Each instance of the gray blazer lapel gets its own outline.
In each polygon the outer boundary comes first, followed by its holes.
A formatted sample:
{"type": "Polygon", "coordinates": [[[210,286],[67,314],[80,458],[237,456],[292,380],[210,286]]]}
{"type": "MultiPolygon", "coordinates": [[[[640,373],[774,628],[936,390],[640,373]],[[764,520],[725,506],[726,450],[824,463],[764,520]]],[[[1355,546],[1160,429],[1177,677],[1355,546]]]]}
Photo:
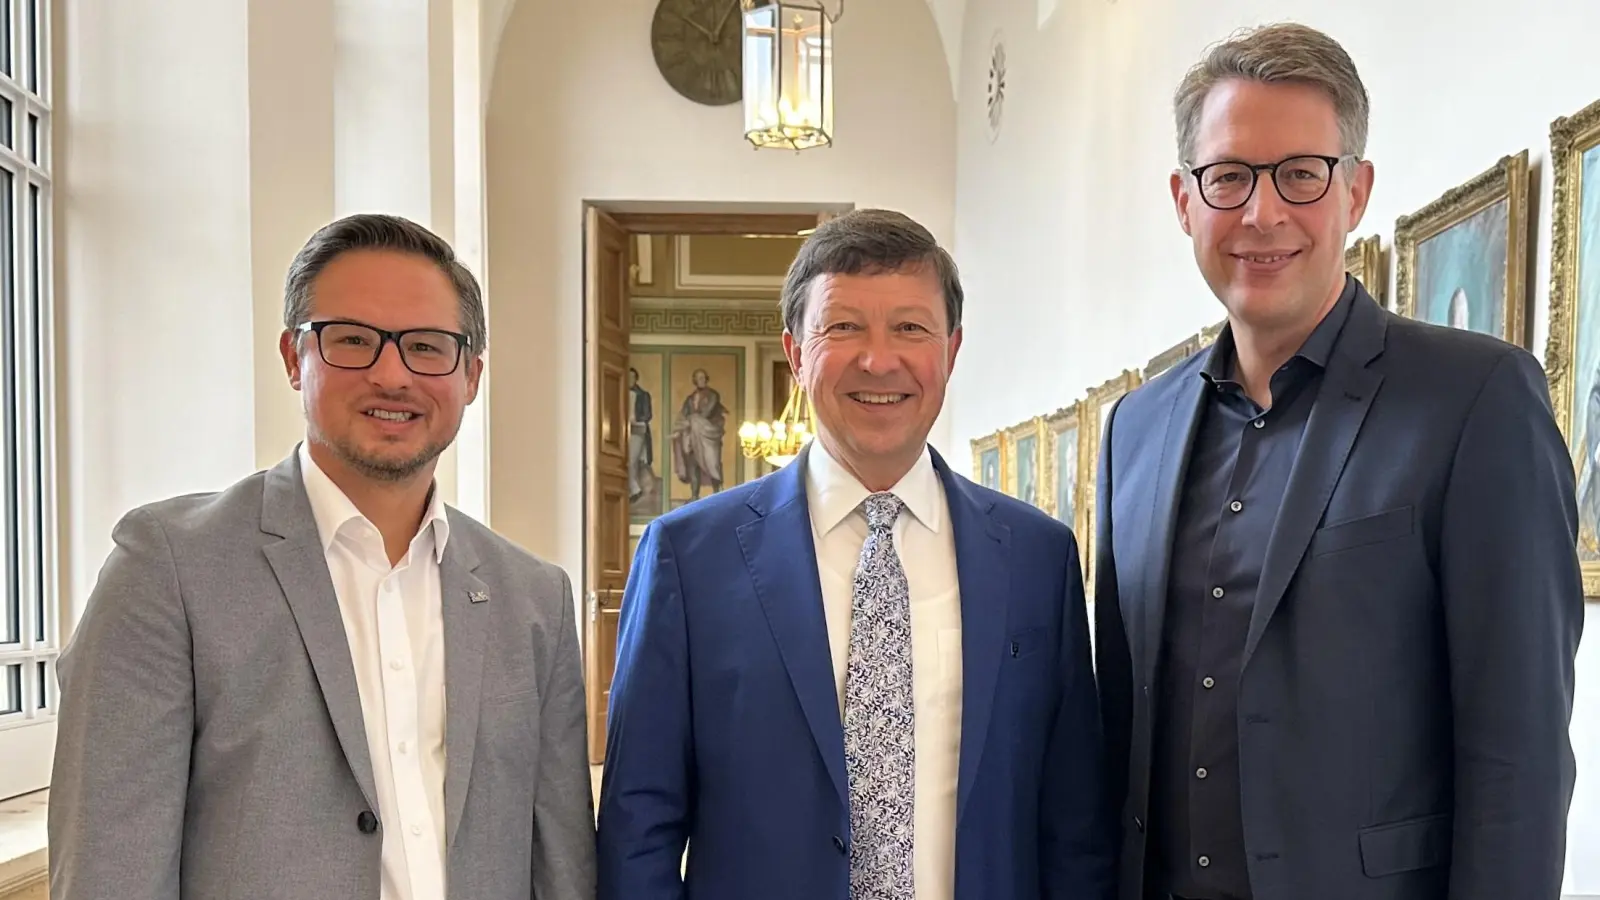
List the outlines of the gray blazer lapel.
{"type": "Polygon", "coordinates": [[[263,494],[262,531],[283,538],[263,548],[288,602],[315,673],[336,734],[367,803],[376,811],[378,804],[360,699],[348,642],[336,595],[299,469],[298,454],[294,454],[267,473],[263,494]]]}
{"type": "Polygon", "coordinates": [[[478,728],[484,665],[484,645],[494,602],[487,585],[472,573],[479,563],[475,550],[465,538],[465,529],[453,527],[440,568],[445,655],[446,729],[446,774],[444,790],[447,846],[452,843],[463,814],[478,728]]]}

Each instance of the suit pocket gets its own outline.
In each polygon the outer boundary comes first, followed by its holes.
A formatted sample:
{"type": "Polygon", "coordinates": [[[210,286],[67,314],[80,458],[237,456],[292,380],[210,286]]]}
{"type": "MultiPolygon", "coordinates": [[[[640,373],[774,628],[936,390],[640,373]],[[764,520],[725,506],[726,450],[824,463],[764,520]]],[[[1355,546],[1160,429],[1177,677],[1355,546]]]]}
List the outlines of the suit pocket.
{"type": "Polygon", "coordinates": [[[1449,814],[1440,814],[1362,829],[1359,834],[1363,872],[1373,878],[1434,867],[1443,863],[1448,856],[1451,838],[1449,814]]]}
{"type": "Polygon", "coordinates": [[[1009,657],[1016,659],[1026,658],[1044,648],[1048,633],[1047,629],[1042,627],[1036,627],[1022,630],[1012,633],[1008,640],[1007,651],[1009,657]]]}
{"type": "Polygon", "coordinates": [[[1317,556],[1390,540],[1408,535],[1413,531],[1413,507],[1405,506],[1325,526],[1313,534],[1308,550],[1308,556],[1317,556]]]}

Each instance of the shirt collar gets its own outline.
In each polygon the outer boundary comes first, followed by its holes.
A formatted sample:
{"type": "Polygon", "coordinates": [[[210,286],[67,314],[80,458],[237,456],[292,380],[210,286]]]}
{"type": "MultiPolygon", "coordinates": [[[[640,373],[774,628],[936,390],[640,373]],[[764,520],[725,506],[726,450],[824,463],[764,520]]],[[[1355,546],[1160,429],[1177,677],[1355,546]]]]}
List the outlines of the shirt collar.
{"type": "MultiPolygon", "coordinates": [[[[863,501],[871,494],[860,481],[828,453],[819,440],[811,440],[806,457],[806,482],[810,514],[819,534],[826,534],[859,509],[863,501]]],[[[926,444],[913,466],[889,491],[901,500],[916,519],[932,532],[939,533],[944,520],[943,505],[939,502],[941,486],[926,444]]]]}
{"type": "MultiPolygon", "coordinates": [[[[303,440],[297,449],[305,488],[324,552],[329,548],[340,532],[354,522],[364,523],[376,534],[377,529],[318,465],[311,456],[306,444],[303,440]]],[[[428,508],[417,534],[431,525],[433,540],[433,552],[436,562],[442,562],[450,531],[447,513],[435,483],[430,488],[428,508]]]]}
{"type": "MultiPolygon", "coordinates": [[[[1320,368],[1326,367],[1354,301],[1356,281],[1347,274],[1344,288],[1335,304],[1318,324],[1304,342],[1295,357],[1307,360],[1320,368]]],[[[1234,345],[1231,323],[1219,335],[1212,351],[1201,371],[1203,376],[1212,383],[1234,380],[1234,345]]]]}

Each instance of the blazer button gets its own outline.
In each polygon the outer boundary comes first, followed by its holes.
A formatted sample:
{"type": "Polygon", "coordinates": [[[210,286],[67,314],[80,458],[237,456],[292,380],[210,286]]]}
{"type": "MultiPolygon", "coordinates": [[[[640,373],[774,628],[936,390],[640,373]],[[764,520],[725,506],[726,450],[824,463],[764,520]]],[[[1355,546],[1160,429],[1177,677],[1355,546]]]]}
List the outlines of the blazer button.
{"type": "Polygon", "coordinates": [[[378,821],[376,816],[370,811],[362,811],[357,818],[357,825],[359,830],[365,834],[372,834],[378,829],[378,821]]]}
{"type": "Polygon", "coordinates": [[[1145,825],[1140,817],[1134,815],[1133,820],[1133,824],[1140,833],[1144,833],[1145,829],[1145,825]]]}
{"type": "Polygon", "coordinates": [[[842,854],[846,852],[846,846],[842,837],[835,835],[832,839],[833,844],[838,852],[842,854]]]}

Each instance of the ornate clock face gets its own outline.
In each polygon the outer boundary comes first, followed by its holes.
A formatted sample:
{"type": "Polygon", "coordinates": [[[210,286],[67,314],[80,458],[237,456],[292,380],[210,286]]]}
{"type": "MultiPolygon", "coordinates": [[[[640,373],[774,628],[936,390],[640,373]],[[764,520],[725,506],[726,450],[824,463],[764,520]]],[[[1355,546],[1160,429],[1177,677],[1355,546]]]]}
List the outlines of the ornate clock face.
{"type": "Polygon", "coordinates": [[[651,27],[651,44],[656,64],[665,81],[684,97],[698,103],[717,106],[739,102],[742,97],[742,20],[740,0],[659,0],[651,27]]]}
{"type": "Polygon", "coordinates": [[[991,142],[997,137],[1001,127],[1006,89],[1006,80],[1007,68],[1005,47],[1002,36],[997,31],[991,42],[986,93],[986,110],[988,134],[991,142]]]}

